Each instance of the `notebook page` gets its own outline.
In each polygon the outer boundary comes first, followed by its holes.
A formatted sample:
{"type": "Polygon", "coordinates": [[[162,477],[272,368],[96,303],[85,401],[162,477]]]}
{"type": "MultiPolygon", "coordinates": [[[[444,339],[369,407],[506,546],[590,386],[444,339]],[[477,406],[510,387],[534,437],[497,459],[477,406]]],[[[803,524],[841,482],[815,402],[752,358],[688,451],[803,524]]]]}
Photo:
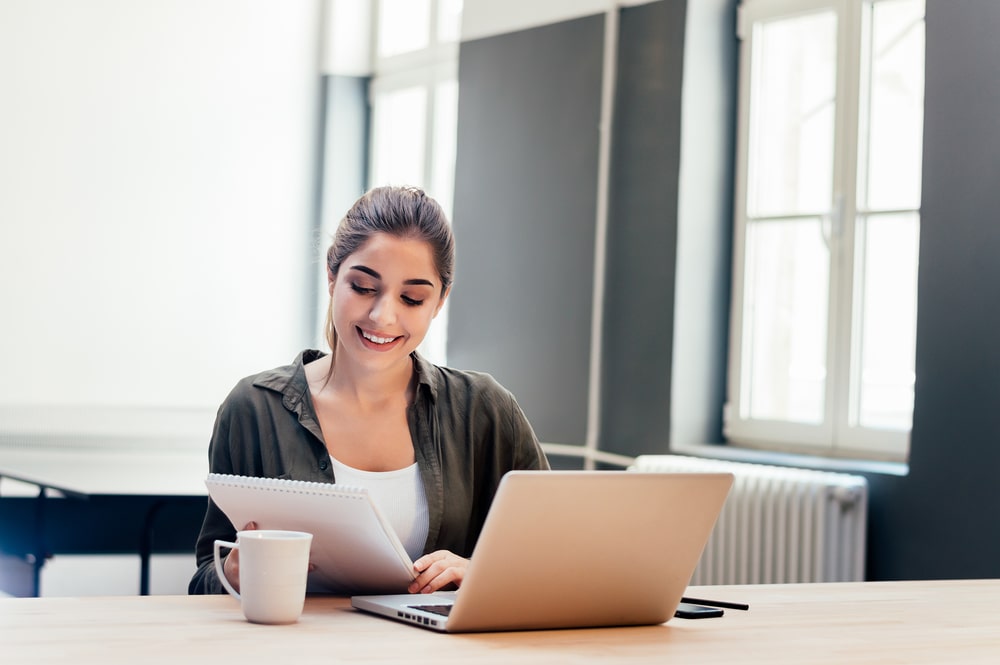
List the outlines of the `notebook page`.
{"type": "Polygon", "coordinates": [[[317,568],[310,573],[310,590],[345,594],[404,593],[414,577],[412,562],[392,528],[385,522],[365,489],[341,485],[306,481],[213,474],[207,476],[206,485],[212,499],[238,530],[249,522],[257,522],[258,528],[305,531],[313,534],[310,562],[317,568]]]}

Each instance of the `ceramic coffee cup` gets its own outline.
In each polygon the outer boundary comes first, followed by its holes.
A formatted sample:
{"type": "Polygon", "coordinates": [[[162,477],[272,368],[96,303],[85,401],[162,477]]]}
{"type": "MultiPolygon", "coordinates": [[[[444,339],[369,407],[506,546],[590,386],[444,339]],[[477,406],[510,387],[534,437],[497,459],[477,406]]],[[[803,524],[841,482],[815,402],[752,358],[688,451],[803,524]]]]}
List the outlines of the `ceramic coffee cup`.
{"type": "Polygon", "coordinates": [[[264,530],[238,531],[236,543],[216,540],[214,544],[214,556],[216,571],[223,585],[229,593],[239,600],[245,617],[249,622],[271,624],[293,623],[300,617],[304,604],[312,534],[298,531],[264,530]],[[222,547],[239,549],[239,578],[240,592],[236,591],[226,578],[220,553],[222,547]]]}

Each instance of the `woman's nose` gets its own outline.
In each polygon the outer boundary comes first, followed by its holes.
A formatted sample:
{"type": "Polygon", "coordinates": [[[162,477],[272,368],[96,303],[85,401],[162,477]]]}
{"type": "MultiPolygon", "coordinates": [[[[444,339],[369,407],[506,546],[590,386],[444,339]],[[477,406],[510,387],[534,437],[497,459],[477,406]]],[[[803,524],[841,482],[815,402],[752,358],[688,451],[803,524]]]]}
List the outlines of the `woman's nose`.
{"type": "Polygon", "coordinates": [[[369,317],[372,322],[381,325],[387,325],[395,323],[396,319],[396,309],[395,304],[392,298],[387,296],[376,298],[369,313],[369,317]]]}

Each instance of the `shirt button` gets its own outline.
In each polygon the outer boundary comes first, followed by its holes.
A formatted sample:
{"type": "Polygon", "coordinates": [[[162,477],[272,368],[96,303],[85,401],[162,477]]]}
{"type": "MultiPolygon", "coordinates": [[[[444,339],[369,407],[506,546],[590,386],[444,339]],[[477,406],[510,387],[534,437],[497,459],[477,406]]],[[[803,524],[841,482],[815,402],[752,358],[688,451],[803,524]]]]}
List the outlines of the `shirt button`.
{"type": "Polygon", "coordinates": [[[321,471],[325,471],[329,468],[329,464],[327,460],[321,460],[319,464],[319,468],[321,471]]]}

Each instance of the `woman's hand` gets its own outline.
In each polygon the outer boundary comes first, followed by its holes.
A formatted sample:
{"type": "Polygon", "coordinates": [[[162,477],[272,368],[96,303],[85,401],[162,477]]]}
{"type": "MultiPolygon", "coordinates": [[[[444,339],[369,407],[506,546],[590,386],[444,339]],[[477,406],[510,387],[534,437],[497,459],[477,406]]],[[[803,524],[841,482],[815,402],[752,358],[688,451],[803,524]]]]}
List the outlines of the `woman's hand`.
{"type": "Polygon", "coordinates": [[[441,589],[449,585],[453,585],[457,588],[461,585],[469,560],[458,556],[447,550],[438,550],[422,557],[414,562],[414,569],[418,574],[416,578],[408,587],[409,593],[430,593],[441,589]]]}
{"type": "MultiPolygon", "coordinates": [[[[226,577],[229,582],[238,593],[240,591],[239,574],[239,549],[231,549],[224,562],[223,569],[226,577]]],[[[256,522],[248,522],[243,529],[244,531],[255,530],[258,528],[256,522]]]]}

